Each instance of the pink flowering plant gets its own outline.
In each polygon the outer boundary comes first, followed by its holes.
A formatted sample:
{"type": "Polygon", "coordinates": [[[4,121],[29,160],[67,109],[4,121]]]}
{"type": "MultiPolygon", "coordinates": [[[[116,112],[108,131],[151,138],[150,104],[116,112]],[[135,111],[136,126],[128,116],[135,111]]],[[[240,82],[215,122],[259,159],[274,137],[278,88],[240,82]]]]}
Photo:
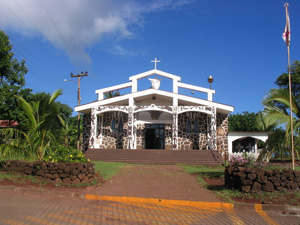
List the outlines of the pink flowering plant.
{"type": "Polygon", "coordinates": [[[242,167],[260,168],[264,167],[263,166],[263,163],[260,161],[255,160],[254,156],[253,155],[249,155],[245,153],[246,154],[244,154],[240,156],[232,156],[229,161],[229,165],[233,166],[242,167]]]}

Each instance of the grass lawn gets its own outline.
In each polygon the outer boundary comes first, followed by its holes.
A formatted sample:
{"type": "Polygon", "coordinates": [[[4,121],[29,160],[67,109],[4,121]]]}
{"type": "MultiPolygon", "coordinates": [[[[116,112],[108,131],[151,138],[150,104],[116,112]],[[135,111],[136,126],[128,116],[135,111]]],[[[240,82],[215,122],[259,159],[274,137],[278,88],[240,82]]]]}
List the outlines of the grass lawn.
{"type": "Polygon", "coordinates": [[[208,186],[208,185],[204,180],[204,178],[208,178],[223,179],[224,177],[224,169],[226,169],[222,166],[213,167],[207,166],[198,165],[194,165],[178,164],[184,171],[190,174],[195,175],[197,180],[198,180],[201,185],[207,188],[208,186]]]}
{"type": "Polygon", "coordinates": [[[132,166],[134,165],[125,163],[117,162],[109,162],[93,161],[93,162],[95,165],[95,172],[99,174],[104,180],[105,181],[111,178],[115,175],[119,173],[121,169],[122,168],[126,166],[132,166]]]}
{"type": "Polygon", "coordinates": [[[20,175],[13,174],[4,172],[0,172],[0,181],[1,181],[7,178],[8,179],[17,178],[15,177],[20,177],[20,175]]]}
{"type": "Polygon", "coordinates": [[[23,184],[30,182],[31,183],[43,185],[47,183],[44,181],[42,181],[38,178],[34,176],[28,175],[23,175],[12,172],[2,172],[1,170],[0,175],[0,181],[2,181],[6,179],[14,183],[23,184]]]}

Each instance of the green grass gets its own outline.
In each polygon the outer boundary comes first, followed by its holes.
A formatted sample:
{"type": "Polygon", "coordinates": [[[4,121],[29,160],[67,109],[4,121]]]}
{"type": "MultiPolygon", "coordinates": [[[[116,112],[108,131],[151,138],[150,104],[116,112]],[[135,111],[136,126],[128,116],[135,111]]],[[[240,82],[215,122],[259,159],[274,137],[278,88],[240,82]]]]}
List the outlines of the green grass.
{"type": "Polygon", "coordinates": [[[0,181],[1,181],[7,178],[8,179],[17,178],[22,177],[20,175],[9,173],[4,172],[0,172],[0,181]]]}
{"type": "Polygon", "coordinates": [[[224,172],[224,167],[222,166],[218,166],[214,167],[199,165],[192,165],[182,164],[178,164],[179,166],[185,170],[185,172],[192,174],[194,173],[198,173],[215,172],[224,172]]]}
{"type": "MultiPolygon", "coordinates": [[[[193,165],[179,164],[180,167],[186,172],[190,174],[195,174],[197,175],[197,179],[199,180],[198,176],[203,177],[207,177],[220,178],[224,177],[224,167],[222,166],[213,167],[197,165],[193,165]]],[[[203,179],[202,180],[204,183],[203,179]]]]}
{"type": "Polygon", "coordinates": [[[96,161],[92,162],[95,164],[95,172],[100,174],[100,175],[104,180],[108,180],[109,179],[120,172],[120,169],[126,166],[132,166],[132,164],[123,163],[119,162],[107,162],[96,161]]]}
{"type": "Polygon", "coordinates": [[[236,190],[222,189],[224,190],[214,191],[215,195],[221,198],[224,202],[231,203],[235,203],[237,202],[232,199],[235,198],[242,198],[242,193],[240,191],[236,190]]]}
{"type": "Polygon", "coordinates": [[[7,179],[12,182],[16,183],[23,184],[29,181],[29,182],[33,183],[42,184],[40,185],[46,184],[46,182],[41,180],[34,176],[28,175],[21,175],[16,173],[10,172],[0,172],[0,181],[7,179]]]}
{"type": "MultiPolygon", "coordinates": [[[[285,169],[283,170],[292,169],[292,167],[287,167],[273,166],[265,166],[267,167],[263,167],[263,169],[268,170],[282,170],[285,169]]],[[[298,171],[300,171],[300,166],[295,166],[295,170],[298,171]]]]}

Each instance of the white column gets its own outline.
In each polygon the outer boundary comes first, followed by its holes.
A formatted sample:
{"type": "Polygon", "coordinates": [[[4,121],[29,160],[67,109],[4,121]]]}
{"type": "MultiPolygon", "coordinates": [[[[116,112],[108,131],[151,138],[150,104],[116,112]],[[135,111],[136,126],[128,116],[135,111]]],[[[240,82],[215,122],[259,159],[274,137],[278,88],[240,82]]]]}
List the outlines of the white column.
{"type": "Polygon", "coordinates": [[[102,147],[103,143],[103,114],[101,114],[99,119],[100,119],[101,122],[99,123],[101,124],[100,129],[99,137],[100,149],[102,147]]]}
{"type": "Polygon", "coordinates": [[[135,128],[135,122],[134,118],[133,107],[129,107],[128,110],[128,131],[127,129],[128,137],[128,148],[131,149],[135,149],[135,135],[136,135],[134,131],[135,131],[134,126],[135,128]]]}
{"type": "Polygon", "coordinates": [[[89,144],[89,148],[95,148],[95,144],[97,129],[97,119],[96,110],[97,109],[93,108],[91,110],[91,122],[90,135],[89,144]]]}
{"type": "Polygon", "coordinates": [[[208,149],[211,150],[217,150],[217,142],[216,125],[217,122],[216,117],[216,109],[213,105],[211,108],[211,114],[212,115],[208,116],[207,138],[208,143],[208,149]]]}
{"type": "Polygon", "coordinates": [[[209,101],[213,101],[213,93],[212,92],[208,92],[207,95],[208,99],[207,100],[209,101]]]}
{"type": "Polygon", "coordinates": [[[103,100],[104,99],[104,95],[103,92],[99,92],[97,93],[98,95],[98,100],[103,100]]]}
{"type": "Polygon", "coordinates": [[[134,105],[134,101],[133,97],[129,97],[129,106],[133,107],[134,105]]]}
{"type": "Polygon", "coordinates": [[[178,93],[178,80],[174,79],[173,80],[173,93],[178,93]]]}
{"type": "Polygon", "coordinates": [[[137,79],[133,79],[132,82],[132,93],[135,92],[137,92],[137,79]]]}
{"type": "Polygon", "coordinates": [[[178,106],[178,98],[177,97],[173,97],[173,107],[176,106],[178,106]]]}
{"type": "Polygon", "coordinates": [[[172,133],[172,148],[173,150],[177,150],[178,148],[178,106],[173,106],[173,116],[172,133]]]}

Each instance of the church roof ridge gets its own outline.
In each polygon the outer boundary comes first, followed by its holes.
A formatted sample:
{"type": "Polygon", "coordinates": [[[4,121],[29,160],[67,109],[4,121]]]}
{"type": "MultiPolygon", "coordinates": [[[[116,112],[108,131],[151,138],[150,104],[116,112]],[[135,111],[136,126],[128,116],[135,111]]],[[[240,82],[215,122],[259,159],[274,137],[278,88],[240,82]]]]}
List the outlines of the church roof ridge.
{"type": "Polygon", "coordinates": [[[158,75],[175,80],[180,81],[181,81],[181,77],[177,75],[176,75],[166,72],[156,69],[152,69],[154,70],[151,70],[141,73],[134,75],[129,77],[129,80],[137,80],[145,77],[150,76],[155,74],[158,75]]]}

